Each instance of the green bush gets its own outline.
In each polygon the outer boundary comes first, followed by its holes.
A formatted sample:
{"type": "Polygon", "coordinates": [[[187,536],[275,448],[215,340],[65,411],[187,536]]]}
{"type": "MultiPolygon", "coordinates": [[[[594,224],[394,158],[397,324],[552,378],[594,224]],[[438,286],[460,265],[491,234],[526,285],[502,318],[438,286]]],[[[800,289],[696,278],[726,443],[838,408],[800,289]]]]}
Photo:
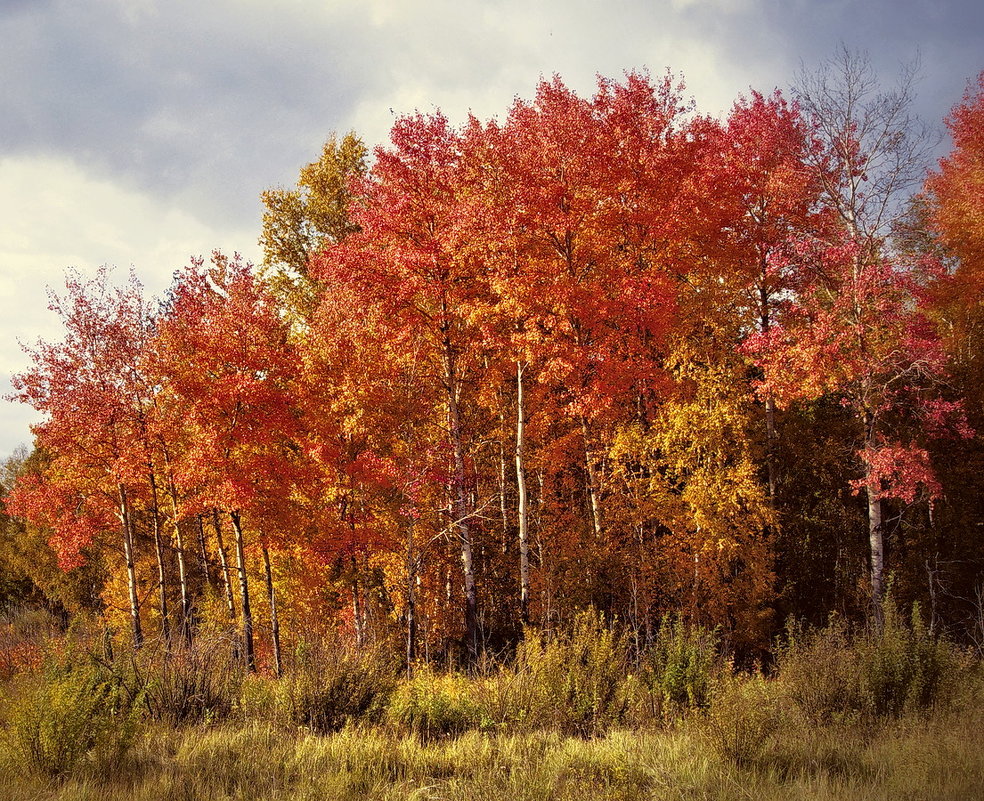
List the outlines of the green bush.
{"type": "Polygon", "coordinates": [[[243,686],[242,703],[246,715],[260,717],[282,726],[303,727],[320,734],[338,731],[350,721],[364,718],[373,719],[380,717],[396,684],[394,664],[381,651],[371,650],[356,651],[339,646],[308,643],[299,647],[295,665],[280,679],[250,677],[243,686]]]}
{"type": "Polygon", "coordinates": [[[926,709],[934,704],[955,672],[959,661],[955,649],[944,639],[936,639],[930,635],[922,619],[917,605],[913,609],[910,626],[904,625],[895,611],[894,605],[886,604],[883,627],[879,630],[869,634],[860,641],[860,661],[863,696],[867,707],[877,717],[897,717],[906,711],[926,709]]]}
{"type": "Polygon", "coordinates": [[[643,680],[648,687],[660,700],[663,706],[678,712],[688,708],[706,708],[710,700],[711,684],[718,670],[718,638],[716,633],[695,625],[688,625],[680,618],[665,617],[657,631],[654,643],[642,655],[640,661],[640,672],[643,680]]]}
{"type": "Polygon", "coordinates": [[[825,628],[811,632],[795,626],[788,627],[786,642],[779,652],[779,676],[786,693],[812,722],[821,724],[864,717],[897,717],[906,712],[926,709],[943,697],[947,686],[955,679],[961,662],[958,652],[947,640],[930,636],[915,606],[909,626],[900,619],[893,605],[889,601],[884,607],[882,624],[853,633],[843,621],[833,621],[825,628]]]}
{"type": "Polygon", "coordinates": [[[386,714],[387,719],[391,724],[416,733],[425,738],[460,734],[471,729],[485,727],[490,723],[484,706],[477,696],[478,680],[455,674],[437,674],[426,668],[417,671],[412,678],[400,684],[392,696],[386,714]]]}
{"type": "Polygon", "coordinates": [[[487,681],[484,688],[491,717],[502,727],[520,729],[549,728],[579,736],[593,736],[624,720],[629,700],[626,688],[628,649],[624,634],[607,625],[596,611],[590,610],[577,616],[569,630],[549,636],[535,630],[527,630],[512,665],[503,669],[487,681]]]}
{"type": "Polygon", "coordinates": [[[112,767],[128,752],[137,732],[141,701],[108,670],[81,659],[73,665],[51,665],[39,676],[21,678],[10,685],[5,708],[6,727],[5,736],[18,764],[26,771],[47,778],[64,778],[87,764],[99,768],[112,767]]]}

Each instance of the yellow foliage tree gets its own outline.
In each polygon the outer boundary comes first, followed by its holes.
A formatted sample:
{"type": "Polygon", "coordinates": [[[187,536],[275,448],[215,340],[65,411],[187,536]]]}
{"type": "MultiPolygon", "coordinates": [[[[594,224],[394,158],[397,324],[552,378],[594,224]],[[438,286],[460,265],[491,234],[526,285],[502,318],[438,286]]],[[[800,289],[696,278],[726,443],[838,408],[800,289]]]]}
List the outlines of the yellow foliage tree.
{"type": "Polygon", "coordinates": [[[359,228],[349,218],[348,209],[351,202],[350,178],[364,176],[367,169],[367,149],[359,137],[351,131],[340,139],[333,133],[324,144],[320,158],[301,169],[296,189],[270,189],[260,194],[265,208],[259,242],[263,250],[266,274],[275,292],[284,302],[285,307],[300,319],[306,319],[315,307],[318,294],[315,281],[308,274],[308,261],[327,245],[339,242],[359,228]]]}

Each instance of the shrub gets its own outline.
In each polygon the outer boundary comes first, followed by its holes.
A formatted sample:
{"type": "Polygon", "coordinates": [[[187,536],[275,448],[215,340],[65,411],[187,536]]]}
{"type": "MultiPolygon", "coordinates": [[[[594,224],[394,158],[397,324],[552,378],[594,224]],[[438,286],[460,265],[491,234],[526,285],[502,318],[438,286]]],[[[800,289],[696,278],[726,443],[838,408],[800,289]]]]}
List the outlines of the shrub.
{"type": "Polygon", "coordinates": [[[299,647],[295,666],[279,679],[252,677],[244,684],[242,700],[246,713],[264,717],[281,726],[304,727],[316,733],[327,733],[339,730],[351,720],[380,717],[396,684],[394,663],[380,650],[355,651],[341,646],[322,643],[306,643],[299,647]]]}
{"type": "Polygon", "coordinates": [[[883,612],[883,624],[853,634],[844,622],[835,620],[819,631],[806,632],[795,626],[788,627],[786,644],[779,651],[779,675],[786,692],[810,720],[817,724],[862,717],[897,717],[906,712],[927,709],[943,696],[944,687],[955,678],[960,662],[958,652],[948,641],[930,636],[916,606],[907,626],[899,617],[893,604],[886,602],[883,612]]]}
{"type": "Polygon", "coordinates": [[[647,687],[667,706],[678,712],[687,708],[706,708],[710,700],[711,685],[718,668],[718,638],[716,633],[695,625],[688,626],[682,619],[665,617],[657,631],[655,641],[642,655],[640,661],[640,673],[647,687]]]}
{"type": "Polygon", "coordinates": [[[130,748],[137,731],[140,701],[108,670],[81,660],[72,666],[50,665],[39,677],[25,677],[12,683],[6,711],[6,736],[19,764],[27,771],[48,778],[61,778],[73,773],[87,761],[104,766],[116,764],[130,748]]]}
{"type": "Polygon", "coordinates": [[[940,696],[942,690],[957,668],[958,661],[956,651],[946,640],[932,638],[922,620],[918,605],[914,606],[910,625],[906,626],[899,618],[893,604],[886,604],[883,626],[880,631],[871,632],[861,640],[859,649],[863,698],[867,707],[875,716],[896,717],[907,711],[925,709],[933,705],[940,696]]]}
{"type": "Polygon", "coordinates": [[[561,732],[581,736],[592,736],[623,720],[628,706],[625,678],[628,665],[626,637],[606,624],[597,612],[590,610],[579,615],[569,630],[549,636],[535,630],[527,630],[511,667],[505,668],[487,682],[484,689],[488,697],[486,705],[496,722],[507,728],[553,728],[561,732]]]}
{"type": "Polygon", "coordinates": [[[704,726],[705,737],[710,747],[720,756],[740,766],[757,762],[776,735],[783,721],[779,701],[769,682],[759,675],[750,677],[728,677],[720,682],[713,696],[704,726]]]}
{"type": "Polygon", "coordinates": [[[490,723],[484,707],[477,696],[477,680],[455,674],[437,674],[423,667],[410,679],[400,684],[391,698],[386,716],[390,723],[418,734],[425,738],[460,734],[470,729],[486,726],[490,723]]]}
{"type": "Polygon", "coordinates": [[[193,643],[175,642],[168,653],[152,653],[149,649],[142,652],[132,667],[138,681],[144,689],[147,707],[152,718],[170,725],[216,721],[229,716],[235,707],[240,691],[243,678],[243,668],[235,659],[230,637],[202,634],[193,643]]]}
{"type": "Polygon", "coordinates": [[[52,648],[52,644],[62,637],[57,621],[53,615],[45,610],[23,606],[16,606],[0,611],[0,681],[8,680],[19,672],[38,669],[43,664],[45,651],[52,648]]]}
{"type": "Polygon", "coordinates": [[[859,713],[863,706],[860,676],[859,653],[853,647],[848,627],[844,621],[835,618],[823,629],[809,632],[794,624],[787,626],[786,641],[779,650],[778,666],[779,680],[785,693],[812,723],[822,725],[849,718],[859,713]]]}

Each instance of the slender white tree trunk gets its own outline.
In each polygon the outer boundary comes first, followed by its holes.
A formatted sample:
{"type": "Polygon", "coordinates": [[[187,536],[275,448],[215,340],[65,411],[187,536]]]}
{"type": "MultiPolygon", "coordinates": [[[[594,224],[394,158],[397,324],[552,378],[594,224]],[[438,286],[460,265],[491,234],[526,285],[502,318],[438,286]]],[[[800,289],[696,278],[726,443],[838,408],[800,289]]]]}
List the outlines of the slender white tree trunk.
{"type": "Polygon", "coordinates": [[[591,509],[591,519],[593,532],[596,538],[600,536],[602,531],[602,512],[599,494],[600,490],[598,476],[598,471],[591,451],[589,431],[586,418],[582,414],[580,421],[584,442],[587,483],[586,487],[591,509]]]}
{"type": "Polygon", "coordinates": [[[160,530],[160,512],[156,480],[152,468],[149,473],[149,480],[152,502],[152,527],[158,572],[159,607],[161,619],[161,634],[165,643],[170,643],[171,632],[170,627],[163,539],[160,530]]]}
{"type": "Polygon", "coordinates": [[[139,649],[143,642],[143,635],[139,612],[139,601],[137,589],[133,540],[133,526],[131,512],[125,487],[122,483],[118,485],[124,551],[127,573],[129,599],[134,648],[139,649]]]}
{"type": "Polygon", "coordinates": [[[247,671],[252,672],[256,671],[253,631],[253,623],[250,604],[248,581],[246,567],[244,538],[241,523],[241,517],[239,511],[233,511],[229,513],[235,536],[235,545],[237,561],[236,568],[239,576],[240,598],[242,613],[242,638],[247,671]]]}
{"type": "Polygon", "coordinates": [[[281,653],[279,619],[276,602],[275,589],[273,581],[271,563],[268,549],[264,543],[261,548],[264,565],[266,584],[270,609],[271,623],[271,633],[273,650],[275,675],[279,678],[282,674],[282,660],[281,653]]]}
{"type": "Polygon", "coordinates": [[[464,587],[465,612],[465,636],[468,653],[471,660],[477,658],[479,649],[478,632],[477,601],[473,554],[473,546],[469,522],[469,506],[466,479],[465,456],[461,420],[457,394],[458,377],[455,355],[449,342],[445,342],[445,382],[448,401],[449,425],[454,464],[451,493],[452,512],[459,539],[464,587]]]}
{"type": "Polygon", "coordinates": [[[407,679],[412,678],[413,670],[416,654],[417,629],[418,625],[417,616],[415,587],[418,573],[418,561],[414,552],[414,526],[410,524],[407,535],[406,570],[407,577],[406,590],[406,661],[407,679]]]}
{"type": "Polygon", "coordinates": [[[192,604],[187,579],[187,574],[184,543],[179,523],[177,505],[173,488],[171,494],[173,526],[177,558],[182,611],[182,633],[185,640],[190,643],[192,639],[192,604]]]}
{"type": "Polygon", "coordinates": [[[237,616],[235,607],[231,576],[231,569],[229,565],[223,539],[221,522],[218,511],[213,509],[213,526],[215,531],[224,593],[230,621],[235,621],[237,616]]]}
{"type": "Polygon", "coordinates": [[[529,621],[530,577],[529,570],[528,519],[528,504],[524,462],[525,458],[525,414],[523,377],[524,367],[521,362],[517,362],[517,419],[515,453],[515,461],[518,495],[518,517],[520,564],[520,614],[522,623],[526,625],[529,621]]]}
{"type": "MultiPolygon", "coordinates": [[[[879,628],[882,623],[882,606],[884,591],[884,559],[883,514],[882,501],[879,494],[879,487],[872,485],[871,466],[865,459],[865,479],[868,514],[868,527],[869,533],[871,597],[873,619],[879,628]]],[[[873,417],[869,411],[865,416],[866,434],[866,450],[870,451],[875,445],[873,417]]]]}
{"type": "Polygon", "coordinates": [[[196,515],[198,526],[198,534],[199,556],[201,571],[207,585],[214,588],[212,573],[209,566],[209,562],[205,532],[203,514],[196,515]]]}
{"type": "MultiPolygon", "coordinates": [[[[770,390],[765,399],[766,449],[766,460],[769,498],[774,501],[776,492],[776,452],[778,440],[775,425],[775,402],[770,390]]],[[[760,283],[759,287],[760,301],[760,329],[763,334],[768,334],[771,327],[771,315],[768,288],[766,284],[767,278],[767,262],[763,256],[760,267],[760,283]]]]}
{"type": "Polygon", "coordinates": [[[881,622],[881,615],[884,587],[884,556],[882,503],[870,486],[867,491],[868,503],[869,531],[869,538],[871,554],[871,589],[873,610],[876,621],[881,622]]]}

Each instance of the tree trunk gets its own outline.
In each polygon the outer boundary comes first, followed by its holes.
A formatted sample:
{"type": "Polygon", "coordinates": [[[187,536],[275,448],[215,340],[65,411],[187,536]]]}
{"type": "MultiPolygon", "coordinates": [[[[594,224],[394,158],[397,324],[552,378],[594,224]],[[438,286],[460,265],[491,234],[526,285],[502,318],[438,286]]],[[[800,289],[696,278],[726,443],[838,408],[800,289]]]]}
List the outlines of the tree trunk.
{"type": "Polygon", "coordinates": [[[509,528],[508,502],[507,495],[507,480],[506,433],[504,399],[500,397],[500,432],[499,455],[499,477],[501,529],[501,550],[504,555],[508,550],[509,528]]]}
{"type": "Polygon", "coordinates": [[[250,605],[248,582],[246,567],[244,539],[241,524],[241,517],[239,511],[230,511],[229,515],[234,530],[236,555],[237,563],[236,568],[239,575],[240,599],[242,614],[242,639],[247,670],[255,673],[256,668],[253,633],[253,623],[250,605]]]}
{"type": "Polygon", "coordinates": [[[354,555],[350,559],[352,573],[351,586],[352,598],[353,618],[356,637],[356,646],[361,649],[365,645],[364,616],[359,582],[358,565],[354,555]]]}
{"type": "Polygon", "coordinates": [[[272,645],[273,649],[275,675],[279,678],[282,674],[282,666],[279,622],[269,552],[264,543],[262,547],[266,584],[270,608],[272,645]]]}
{"type": "Polygon", "coordinates": [[[777,479],[776,478],[776,460],[777,438],[775,426],[775,402],[770,392],[765,399],[766,425],[766,452],[768,489],[769,499],[775,501],[777,479]]]}
{"type": "Polygon", "coordinates": [[[599,494],[600,490],[597,472],[597,467],[594,462],[591,452],[589,431],[586,418],[582,415],[580,420],[584,442],[587,483],[586,487],[590,502],[592,527],[595,538],[600,537],[602,529],[602,515],[599,494]]]}
{"type": "Polygon", "coordinates": [[[529,566],[528,525],[528,502],[524,463],[525,451],[525,417],[523,375],[524,367],[521,362],[517,362],[517,419],[515,453],[515,462],[518,496],[518,515],[520,566],[520,618],[524,626],[529,623],[529,607],[530,589],[529,566]]]}
{"type": "Polygon", "coordinates": [[[123,483],[118,486],[120,502],[120,514],[127,574],[130,609],[134,648],[139,649],[144,641],[139,613],[139,601],[138,597],[133,546],[133,526],[127,494],[123,483]]]}
{"type": "Polygon", "coordinates": [[[185,640],[190,644],[192,640],[192,607],[190,594],[188,588],[184,545],[177,513],[177,507],[175,503],[172,506],[174,518],[174,533],[179,575],[179,581],[182,609],[182,634],[185,640]]]}
{"type": "MultiPolygon", "coordinates": [[[[766,460],[769,498],[774,501],[776,492],[776,458],[777,436],[775,426],[775,403],[771,391],[765,397],[766,449],[766,460]]],[[[767,263],[764,256],[761,260],[759,289],[760,301],[760,330],[766,336],[769,332],[771,327],[770,298],[766,283],[767,279],[767,263]]]]}
{"type": "Polygon", "coordinates": [[[177,491],[173,478],[170,461],[165,451],[165,463],[168,473],[168,493],[170,500],[177,560],[182,613],[181,618],[181,630],[183,638],[189,645],[192,641],[192,605],[187,580],[187,571],[185,550],[179,522],[179,514],[177,496],[177,491]]]}
{"type": "MultiPolygon", "coordinates": [[[[872,487],[871,467],[866,455],[864,467],[864,474],[868,512],[868,527],[871,565],[870,569],[872,614],[876,625],[880,630],[882,623],[883,580],[884,558],[883,525],[883,510],[879,491],[880,487],[872,487]]],[[[866,411],[864,416],[865,428],[865,450],[869,452],[875,448],[875,426],[873,413],[866,411]]]]}
{"type": "Polygon", "coordinates": [[[477,658],[478,652],[477,608],[477,597],[474,571],[473,546],[468,518],[468,510],[467,495],[464,488],[465,478],[464,458],[457,404],[452,401],[452,432],[455,467],[454,478],[454,487],[452,507],[459,538],[464,586],[466,644],[471,658],[477,658]]]}
{"type": "Polygon", "coordinates": [[[160,530],[160,514],[157,487],[155,477],[151,469],[149,477],[152,501],[152,527],[158,572],[159,606],[161,621],[161,632],[163,641],[169,645],[171,632],[170,627],[163,542],[160,530]]]}
{"type": "Polygon", "coordinates": [[[217,540],[217,548],[219,556],[223,585],[230,621],[236,622],[236,613],[229,567],[223,540],[221,522],[219,515],[218,510],[212,509],[213,524],[217,540]]]}
{"type": "Polygon", "coordinates": [[[407,573],[406,596],[406,661],[407,679],[412,678],[414,662],[416,658],[417,625],[415,582],[416,584],[418,562],[414,555],[413,546],[413,538],[414,528],[412,524],[408,529],[406,569],[407,573]]]}
{"type": "Polygon", "coordinates": [[[215,583],[210,571],[204,525],[204,517],[201,513],[197,515],[198,531],[199,557],[201,571],[206,583],[210,587],[214,587],[215,583]]]}
{"type": "Polygon", "coordinates": [[[448,401],[449,424],[454,463],[453,485],[451,494],[453,522],[458,531],[464,583],[465,611],[465,638],[469,657],[473,660],[477,658],[479,650],[478,634],[477,599],[474,570],[473,546],[468,518],[469,514],[463,439],[457,393],[457,375],[454,352],[446,341],[445,352],[446,386],[448,401]]]}
{"type": "Polygon", "coordinates": [[[884,554],[883,531],[883,518],[882,501],[875,490],[868,486],[867,490],[869,538],[871,557],[871,599],[873,616],[877,626],[881,626],[882,618],[884,554]]]}

